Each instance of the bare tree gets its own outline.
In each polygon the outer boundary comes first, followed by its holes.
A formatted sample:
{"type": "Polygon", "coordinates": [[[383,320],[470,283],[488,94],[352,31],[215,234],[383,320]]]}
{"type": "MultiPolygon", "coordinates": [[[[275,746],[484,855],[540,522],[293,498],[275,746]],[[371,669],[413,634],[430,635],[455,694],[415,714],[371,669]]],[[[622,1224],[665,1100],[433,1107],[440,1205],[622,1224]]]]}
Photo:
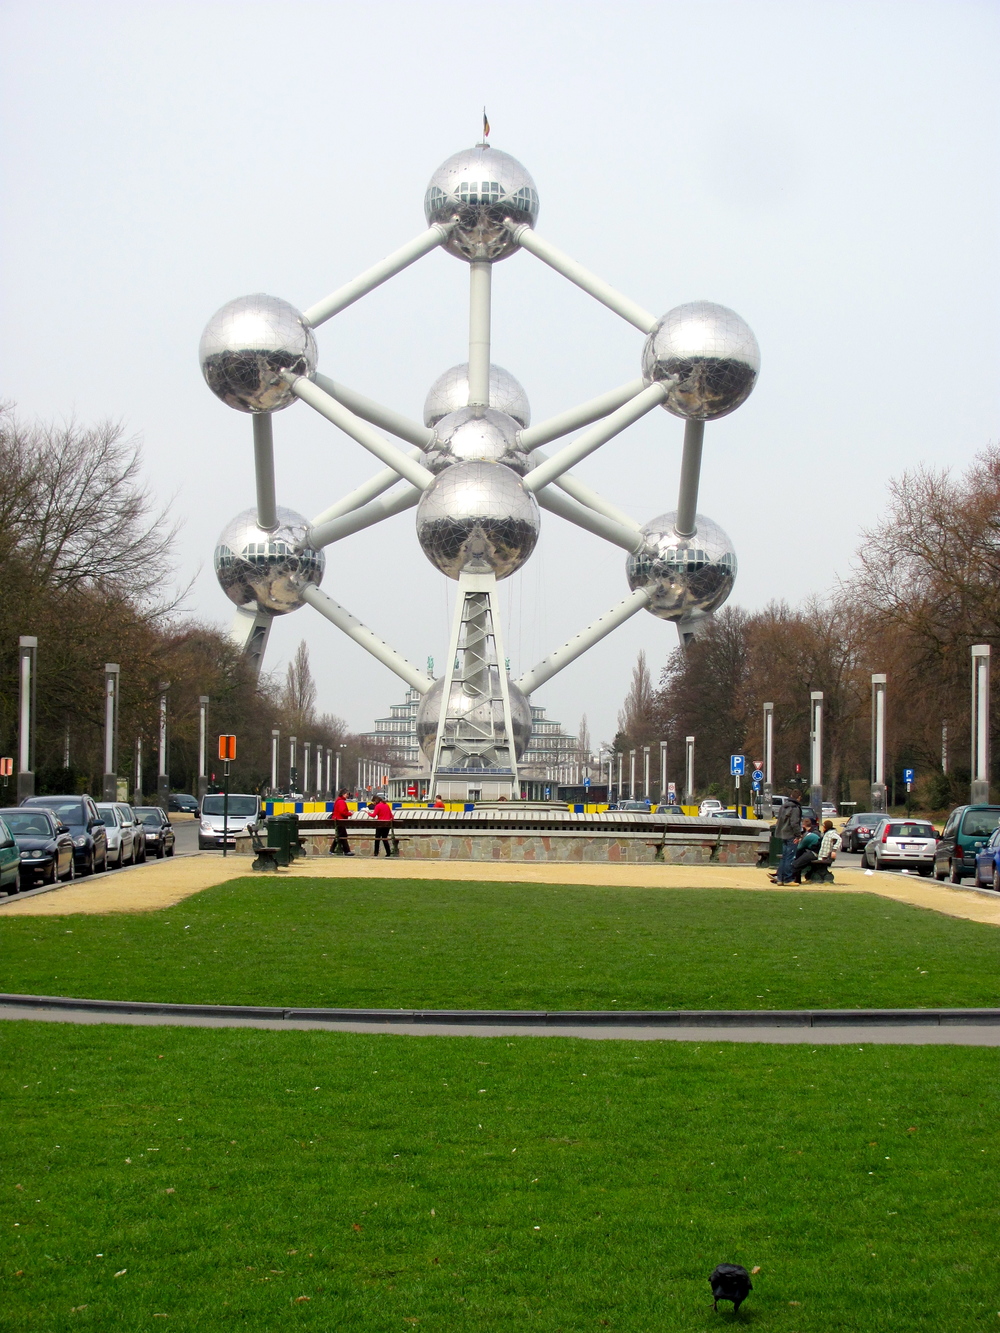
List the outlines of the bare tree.
{"type": "Polygon", "coordinates": [[[309,660],[309,651],[306,643],[303,639],[298,646],[294,658],[288,665],[281,699],[282,707],[295,718],[300,727],[312,723],[318,695],[309,660]]]}
{"type": "Polygon", "coordinates": [[[640,651],[633,669],[631,685],[618,718],[619,733],[633,746],[647,744],[653,740],[657,730],[656,695],[644,650],[640,651]]]}

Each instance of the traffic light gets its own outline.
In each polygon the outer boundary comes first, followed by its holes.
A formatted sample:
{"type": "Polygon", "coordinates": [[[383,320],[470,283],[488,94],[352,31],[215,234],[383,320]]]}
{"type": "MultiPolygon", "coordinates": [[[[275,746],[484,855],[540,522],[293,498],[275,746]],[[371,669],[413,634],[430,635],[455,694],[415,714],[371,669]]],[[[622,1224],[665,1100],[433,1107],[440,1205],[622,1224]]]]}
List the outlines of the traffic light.
{"type": "Polygon", "coordinates": [[[218,754],[220,759],[226,761],[233,761],[236,757],[236,735],[220,735],[218,754]]]}

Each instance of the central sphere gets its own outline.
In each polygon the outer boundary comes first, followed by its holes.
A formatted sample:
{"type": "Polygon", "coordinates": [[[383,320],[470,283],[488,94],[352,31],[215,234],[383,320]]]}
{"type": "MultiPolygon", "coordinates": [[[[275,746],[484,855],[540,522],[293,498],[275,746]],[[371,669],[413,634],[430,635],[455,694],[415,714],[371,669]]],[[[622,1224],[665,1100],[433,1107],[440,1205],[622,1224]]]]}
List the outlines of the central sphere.
{"type": "Polygon", "coordinates": [[[660,319],[649,334],[642,355],[642,376],[645,384],[677,378],[663,405],[671,413],[683,418],[706,421],[720,418],[732,412],[746,400],[754,387],[760,368],[760,352],[754,333],[738,314],[725,306],[705,301],[697,301],[676,307],[660,319]]]}
{"type": "Polygon", "coordinates": [[[697,612],[710,613],[721,607],[731,593],[737,573],[737,562],[734,548],[728,536],[716,523],[700,514],[696,517],[697,533],[692,537],[679,537],[675,531],[676,513],[670,511],[646,524],[642,530],[646,537],[646,546],[627,560],[626,571],[630,589],[646,588],[653,597],[647,609],[657,618],[676,621],[697,612]]]}
{"type": "MultiPolygon", "coordinates": [[[[489,721],[487,711],[492,712],[492,729],[498,740],[502,737],[504,729],[502,700],[489,701],[466,694],[462,681],[453,681],[449,701],[449,714],[453,717],[468,717],[475,722],[489,721]]],[[[443,677],[437,679],[431,688],[422,698],[418,708],[416,723],[417,739],[424,756],[432,763],[439,721],[444,682],[443,677]]],[[[531,707],[527,697],[513,682],[508,681],[515,756],[519,761],[530,743],[532,727],[531,707]]]]}
{"type": "Polygon", "coordinates": [[[217,542],[214,557],[216,575],[224,592],[237,606],[254,609],[276,615],[288,613],[303,605],[302,590],[306,585],[320,585],[325,567],[325,553],[302,546],[310,524],[302,515],[283,507],[277,507],[278,528],[271,532],[259,528],[255,507],[237,515],[224,529],[217,542]]]}
{"type": "Polygon", "coordinates": [[[435,439],[427,450],[426,464],[435,474],[458,462],[477,461],[501,463],[523,477],[531,467],[529,456],[517,443],[519,425],[513,417],[492,409],[466,406],[440,419],[435,429],[435,439]]]}
{"type": "Polygon", "coordinates": [[[441,473],[422,495],[416,511],[417,537],[426,556],[444,575],[457,580],[462,572],[493,573],[500,580],[516,572],[529,558],[537,542],[540,524],[537,502],[510,468],[491,462],[456,462],[441,473]]]}
{"type": "Polygon", "coordinates": [[[448,222],[457,216],[459,220],[442,247],[457,257],[469,261],[499,261],[519,249],[505,223],[507,219],[534,227],[539,207],[538,194],[532,177],[516,159],[487,145],[482,144],[452,155],[433,173],[425,194],[424,209],[428,225],[448,222]]]}
{"type": "MultiPolygon", "coordinates": [[[[423,420],[426,427],[434,427],[441,418],[466,406],[469,399],[468,362],[448,368],[432,385],[425,400],[423,420]]],[[[527,428],[530,423],[530,407],[524,389],[512,374],[499,365],[490,364],[489,406],[514,418],[520,427],[527,428]]]]}
{"type": "Polygon", "coordinates": [[[281,372],[287,370],[310,377],[317,368],[317,347],[311,328],[306,325],[300,312],[282,299],[259,293],[229,301],[213,315],[202,334],[199,351],[202,373],[211,390],[226,404],[243,412],[258,413],[281,410],[295,400],[295,395],[281,377],[281,372]]]}

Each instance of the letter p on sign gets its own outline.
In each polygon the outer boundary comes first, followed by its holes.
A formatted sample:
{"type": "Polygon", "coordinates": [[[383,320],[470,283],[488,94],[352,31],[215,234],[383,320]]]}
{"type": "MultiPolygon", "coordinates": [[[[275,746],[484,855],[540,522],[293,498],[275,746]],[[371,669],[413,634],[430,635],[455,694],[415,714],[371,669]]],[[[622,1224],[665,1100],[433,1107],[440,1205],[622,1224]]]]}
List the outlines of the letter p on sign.
{"type": "Polygon", "coordinates": [[[231,761],[236,759],[236,735],[219,735],[219,743],[218,756],[220,760],[226,760],[231,761]]]}

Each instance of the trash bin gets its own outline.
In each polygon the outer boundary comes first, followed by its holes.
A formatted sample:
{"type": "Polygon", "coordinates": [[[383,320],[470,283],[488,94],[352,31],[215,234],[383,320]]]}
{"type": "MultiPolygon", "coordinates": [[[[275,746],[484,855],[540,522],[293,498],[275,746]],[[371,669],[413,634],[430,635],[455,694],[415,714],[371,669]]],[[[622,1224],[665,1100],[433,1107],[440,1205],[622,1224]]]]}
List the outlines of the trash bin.
{"type": "Polygon", "coordinates": [[[276,816],[269,816],[266,821],[267,831],[267,845],[278,850],[278,865],[289,866],[301,853],[301,847],[298,836],[298,816],[294,813],[287,813],[276,816]]]}
{"type": "Polygon", "coordinates": [[[767,863],[769,868],[776,868],[779,864],[783,853],[784,847],[783,840],[777,837],[772,829],[769,840],[768,859],[767,863]]]}

